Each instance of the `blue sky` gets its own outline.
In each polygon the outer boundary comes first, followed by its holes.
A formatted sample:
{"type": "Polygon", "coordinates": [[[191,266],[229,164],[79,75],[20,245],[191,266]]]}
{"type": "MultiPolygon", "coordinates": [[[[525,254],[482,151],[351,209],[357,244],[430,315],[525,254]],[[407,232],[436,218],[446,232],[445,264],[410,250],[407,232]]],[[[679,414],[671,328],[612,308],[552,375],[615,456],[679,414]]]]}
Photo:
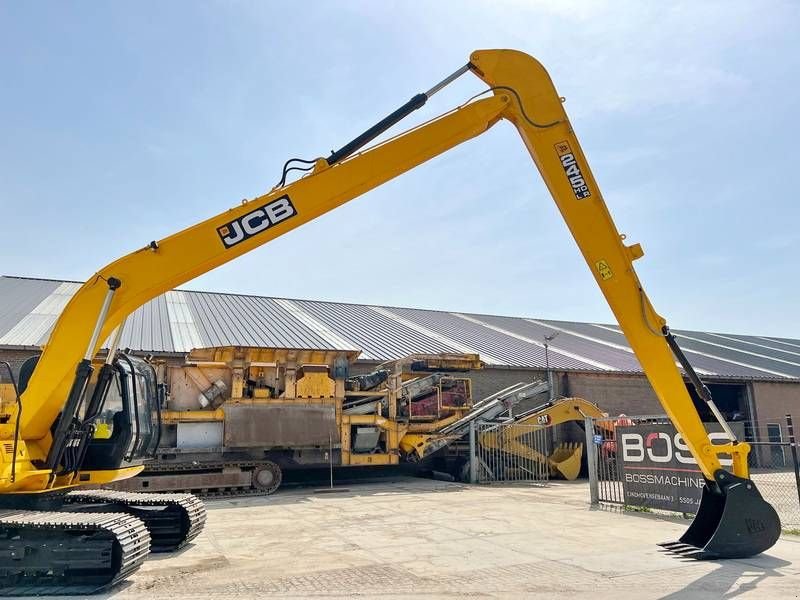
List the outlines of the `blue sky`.
{"type": "MultiPolygon", "coordinates": [[[[0,3],[0,216],[0,274],[83,280],[116,257],[270,189],[286,157],[325,155],[465,62],[473,48],[515,47],[539,58],[551,73],[620,230],[646,249],[636,267],[655,305],[674,327],[799,337],[800,245],[797,172],[800,94],[800,2],[567,2],[493,0],[485,2],[260,2],[0,3]]],[[[501,122],[489,132],[336,211],[188,284],[187,288],[562,319],[611,321],[610,313],[512,126],[501,122]]],[[[415,114],[408,126],[452,108],[483,87],[477,78],[464,77],[415,114]]]]}

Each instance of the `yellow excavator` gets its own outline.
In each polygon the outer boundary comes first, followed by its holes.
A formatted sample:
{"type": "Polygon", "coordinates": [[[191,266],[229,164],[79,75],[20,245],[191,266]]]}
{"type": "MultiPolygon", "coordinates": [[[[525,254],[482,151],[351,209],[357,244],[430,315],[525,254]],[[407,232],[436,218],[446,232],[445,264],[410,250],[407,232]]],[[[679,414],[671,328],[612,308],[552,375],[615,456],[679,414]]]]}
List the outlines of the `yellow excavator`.
{"type": "Polygon", "coordinates": [[[19,394],[0,416],[0,585],[5,593],[89,593],[115,582],[137,568],[147,553],[150,538],[168,548],[181,545],[198,532],[204,518],[202,506],[189,496],[131,496],[87,487],[135,476],[158,443],[159,386],[150,363],[118,350],[125,319],[147,301],[280,236],[505,121],[516,127],[661,403],[696,458],[707,482],[696,518],[683,537],[669,548],[699,558],[752,556],[772,546],[781,533],[776,511],[762,499],[747,471],[748,444],[736,438],[645,293],[632,265],[644,252],[639,244],[625,244],[611,217],[548,73],[536,59],[514,49],[474,51],[467,63],[426,92],[421,93],[328,157],[287,160],[278,184],[267,193],[163,239],[154,241],[100,269],[79,289],[62,312],[38,361],[29,361],[19,373],[19,394]],[[486,93],[426,123],[367,148],[369,143],[428,101],[431,96],[467,72],[487,83],[486,93]],[[676,359],[731,439],[723,445],[712,445],[687,389],[676,359]],[[93,361],[104,346],[110,348],[96,373],[93,361]],[[720,454],[733,456],[732,472],[721,467],[720,454]],[[112,425],[95,437],[100,419],[112,425]],[[304,175],[289,183],[292,171],[304,175]]]}
{"type": "Polygon", "coordinates": [[[499,422],[497,428],[488,427],[479,435],[478,443],[485,449],[497,450],[507,455],[530,461],[535,461],[543,464],[550,469],[551,474],[557,474],[567,480],[576,480],[580,472],[583,447],[581,443],[560,443],[548,457],[525,443],[531,432],[531,426],[543,428],[553,427],[570,421],[581,422],[587,417],[600,418],[606,416],[596,405],[584,399],[575,397],[557,399],[546,403],[513,417],[510,421],[499,422]]]}

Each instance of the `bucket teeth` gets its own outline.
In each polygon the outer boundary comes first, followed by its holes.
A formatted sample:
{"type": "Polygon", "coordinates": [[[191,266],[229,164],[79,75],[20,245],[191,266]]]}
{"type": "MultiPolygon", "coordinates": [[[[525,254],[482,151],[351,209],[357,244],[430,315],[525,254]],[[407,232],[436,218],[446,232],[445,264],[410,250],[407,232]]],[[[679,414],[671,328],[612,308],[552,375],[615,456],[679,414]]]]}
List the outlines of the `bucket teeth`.
{"type": "Polygon", "coordinates": [[[712,553],[707,552],[695,546],[677,541],[672,542],[666,542],[658,544],[665,553],[673,555],[677,558],[699,560],[707,560],[715,558],[717,556],[712,553]]]}

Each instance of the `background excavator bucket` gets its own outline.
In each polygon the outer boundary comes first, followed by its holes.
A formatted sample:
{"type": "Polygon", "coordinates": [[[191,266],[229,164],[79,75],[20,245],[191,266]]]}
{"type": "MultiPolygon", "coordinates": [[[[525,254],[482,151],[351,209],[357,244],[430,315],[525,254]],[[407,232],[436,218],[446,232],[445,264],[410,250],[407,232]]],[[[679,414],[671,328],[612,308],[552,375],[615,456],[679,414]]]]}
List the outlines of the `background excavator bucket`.
{"type": "Polygon", "coordinates": [[[581,468],[581,462],[583,451],[583,444],[578,443],[574,444],[559,444],[548,459],[551,468],[551,472],[558,472],[567,480],[571,481],[577,479],[581,468]]]}
{"type": "Polygon", "coordinates": [[[687,531],[678,541],[661,544],[667,551],[689,558],[701,559],[744,558],[758,554],[771,547],[778,539],[781,529],[780,520],[774,508],[763,499],[752,480],[738,477],[721,469],[715,475],[715,482],[707,482],[703,490],[700,506],[694,520],[687,531]]]}

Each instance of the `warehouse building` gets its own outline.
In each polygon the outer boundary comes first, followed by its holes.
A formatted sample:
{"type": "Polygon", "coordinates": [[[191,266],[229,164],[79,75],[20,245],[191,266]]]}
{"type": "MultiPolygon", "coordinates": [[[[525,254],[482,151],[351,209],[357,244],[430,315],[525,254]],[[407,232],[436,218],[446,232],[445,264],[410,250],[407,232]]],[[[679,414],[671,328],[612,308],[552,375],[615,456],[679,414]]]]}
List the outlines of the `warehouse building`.
{"type": "MultiPolygon", "coordinates": [[[[616,325],[538,319],[230,294],[175,290],[150,301],[127,320],[121,347],[180,363],[192,348],[219,346],[241,346],[359,350],[361,356],[353,369],[358,373],[367,372],[382,362],[415,353],[461,352],[478,353],[487,367],[472,374],[475,398],[481,398],[513,383],[551,377],[558,395],[585,397],[611,414],[643,415],[664,413],[630,348],[616,325]]],[[[730,419],[759,422],[758,437],[779,436],[785,413],[790,413],[800,422],[800,340],[781,338],[675,330],[675,334],[691,362],[709,386],[721,411],[730,419]]],[[[17,365],[44,345],[60,312],[81,284],[76,282],[0,276],[0,359],[17,365]]]]}

